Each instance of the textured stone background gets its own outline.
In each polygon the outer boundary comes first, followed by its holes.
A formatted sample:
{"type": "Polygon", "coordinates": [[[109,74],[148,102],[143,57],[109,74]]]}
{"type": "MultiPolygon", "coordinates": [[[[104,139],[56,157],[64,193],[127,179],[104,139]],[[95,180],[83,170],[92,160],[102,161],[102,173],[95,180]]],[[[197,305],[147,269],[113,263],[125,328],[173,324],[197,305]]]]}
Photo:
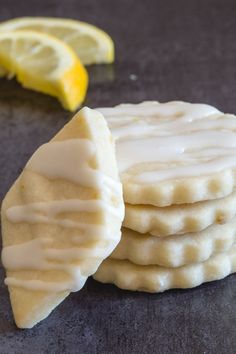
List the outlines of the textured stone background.
{"type": "MultiPolygon", "coordinates": [[[[147,99],[156,99],[161,101],[180,99],[189,101],[210,103],[225,111],[236,113],[236,2],[232,0],[165,0],[161,1],[155,0],[67,0],[63,1],[49,0],[0,0],[0,21],[17,16],[32,15],[73,17],[99,25],[111,34],[116,44],[116,64],[112,67],[91,67],[91,82],[86,103],[91,107],[117,104],[121,102],[137,102],[147,99]]],[[[19,330],[15,327],[11,312],[7,290],[3,284],[4,272],[0,269],[0,354],[11,354],[77,353],[152,354],[213,354],[236,353],[236,338],[235,334],[236,318],[236,277],[233,275],[222,281],[207,284],[192,290],[184,291],[178,290],[155,295],[122,291],[112,286],[101,285],[90,279],[82,291],[73,294],[67,299],[44,321],[31,330],[19,330]]],[[[62,109],[55,99],[23,89],[14,81],[0,80],[0,197],[2,198],[34,150],[42,143],[46,141],[67,121],[71,114],[62,109]]]]}

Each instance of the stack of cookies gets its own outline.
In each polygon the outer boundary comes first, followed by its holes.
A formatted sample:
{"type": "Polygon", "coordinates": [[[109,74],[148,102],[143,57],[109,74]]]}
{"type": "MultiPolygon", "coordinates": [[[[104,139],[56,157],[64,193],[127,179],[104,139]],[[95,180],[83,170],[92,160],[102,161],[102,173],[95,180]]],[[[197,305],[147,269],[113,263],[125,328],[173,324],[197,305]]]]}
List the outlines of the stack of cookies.
{"type": "Polygon", "coordinates": [[[236,271],[236,194],[235,183],[236,153],[236,116],[223,114],[211,106],[178,102],[162,104],[155,102],[146,102],[136,105],[123,105],[113,108],[100,109],[106,119],[116,141],[116,152],[112,137],[104,118],[99,112],[84,108],[47,143],[41,146],[32,156],[4,199],[1,210],[3,247],[1,259],[7,274],[5,282],[9,289],[12,307],[16,323],[20,328],[30,328],[49,314],[71,292],[80,290],[89,275],[102,282],[111,282],[124,289],[158,292],[173,288],[187,288],[196,286],[204,282],[220,279],[236,271]],[[121,234],[120,230],[124,215],[124,203],[119,175],[122,180],[126,212],[121,234]]]}
{"type": "Polygon", "coordinates": [[[174,288],[191,288],[205,282],[220,279],[236,271],[236,200],[235,179],[236,157],[236,116],[224,114],[215,108],[204,104],[196,104],[175,101],[161,104],[157,102],[144,102],[140,104],[125,104],[110,108],[98,109],[105,117],[116,141],[116,155],[123,186],[126,208],[121,241],[111,256],[102,263],[94,277],[98,281],[115,284],[120,288],[153,292],[159,292],[174,288]]]}

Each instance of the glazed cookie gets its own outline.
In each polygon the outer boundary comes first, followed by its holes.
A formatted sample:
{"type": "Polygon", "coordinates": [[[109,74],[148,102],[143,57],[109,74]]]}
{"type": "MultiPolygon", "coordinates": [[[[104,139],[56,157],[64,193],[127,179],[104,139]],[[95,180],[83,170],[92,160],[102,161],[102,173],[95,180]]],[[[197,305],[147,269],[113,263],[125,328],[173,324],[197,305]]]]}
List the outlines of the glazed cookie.
{"type": "Polygon", "coordinates": [[[141,233],[149,233],[155,236],[162,237],[177,234],[182,234],[188,232],[198,232],[213,224],[222,224],[232,219],[236,214],[236,192],[234,189],[233,193],[226,197],[214,200],[204,201],[191,204],[173,205],[164,208],[148,205],[134,205],[126,203],[125,210],[125,218],[123,224],[126,227],[141,233]]]}
{"type": "Polygon", "coordinates": [[[97,109],[104,115],[113,134],[116,139],[116,152],[119,169],[123,185],[125,202],[132,204],[149,204],[161,207],[176,204],[191,203],[224,197],[232,193],[235,183],[236,153],[236,116],[222,113],[215,108],[204,104],[193,104],[177,101],[167,103],[145,102],[138,104],[124,104],[111,108],[103,108],[97,109]]]}
{"type": "Polygon", "coordinates": [[[5,197],[2,207],[2,229],[3,243],[2,260],[7,272],[5,281],[9,289],[12,307],[16,323],[20,328],[30,328],[49,314],[70,292],[80,290],[84,284],[88,276],[94,273],[102,261],[113,251],[120,239],[121,234],[120,230],[124,212],[122,189],[118,176],[113,143],[110,133],[105,120],[99,112],[84,108],[48,143],[40,147],[31,158],[20,176],[5,197]]]}
{"type": "Polygon", "coordinates": [[[122,289],[137,291],[144,291],[153,293],[162,292],[169,289],[178,288],[190,288],[195,287],[205,282],[221,279],[236,271],[236,246],[233,246],[229,251],[217,254],[213,256],[204,262],[200,263],[196,263],[177,268],[167,268],[153,265],[151,266],[143,266],[134,264],[128,261],[117,260],[109,258],[104,261],[94,275],[94,279],[103,283],[112,283],[122,289]]]}
{"type": "Polygon", "coordinates": [[[111,258],[123,260],[127,260],[140,265],[158,265],[166,267],[177,267],[188,264],[204,261],[216,253],[228,251],[236,241],[236,217],[228,223],[223,225],[213,225],[201,232],[197,233],[189,233],[181,235],[174,235],[169,237],[161,238],[147,234],[141,234],[125,228],[122,229],[122,237],[120,242],[112,254],[111,258]]]}

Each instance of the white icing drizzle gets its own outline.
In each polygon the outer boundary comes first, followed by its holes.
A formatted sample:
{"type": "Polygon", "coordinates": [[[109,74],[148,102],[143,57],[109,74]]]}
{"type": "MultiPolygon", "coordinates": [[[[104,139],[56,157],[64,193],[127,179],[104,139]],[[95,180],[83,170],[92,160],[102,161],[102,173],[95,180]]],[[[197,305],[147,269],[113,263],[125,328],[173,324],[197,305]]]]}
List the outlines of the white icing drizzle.
{"type": "Polygon", "coordinates": [[[42,251],[43,244],[43,240],[39,239],[35,239],[25,243],[4,247],[2,251],[2,262],[5,268],[9,270],[22,269],[33,269],[31,270],[38,269],[45,269],[44,267],[42,251]]]}
{"type": "Polygon", "coordinates": [[[15,270],[19,269],[28,270],[49,270],[62,269],[63,263],[71,262],[82,259],[89,258],[100,258],[104,256],[104,249],[102,248],[90,249],[81,247],[79,248],[50,248],[51,240],[46,238],[37,238],[27,242],[15,245],[4,247],[2,253],[2,261],[4,266],[9,270],[15,270]],[[59,260],[61,263],[54,263],[59,260]]]}
{"type": "Polygon", "coordinates": [[[77,184],[87,187],[98,187],[101,182],[101,177],[98,171],[89,167],[89,162],[94,154],[95,150],[94,144],[90,141],[86,139],[70,139],[62,141],[56,141],[45,144],[40,147],[27,163],[26,168],[42,175],[50,179],[64,179],[77,184]]]}
{"type": "Polygon", "coordinates": [[[6,214],[8,220],[14,223],[20,222],[57,224],[58,225],[68,227],[72,227],[84,229],[89,225],[87,224],[81,223],[68,219],[62,219],[57,218],[57,214],[72,212],[90,212],[92,213],[101,212],[103,209],[117,217],[119,217],[119,210],[110,205],[108,202],[106,203],[100,200],[87,200],[69,199],[67,200],[61,200],[46,202],[42,202],[30,203],[22,205],[15,206],[7,209],[6,214]]]}
{"type": "Polygon", "coordinates": [[[50,179],[61,179],[90,188],[98,189],[101,196],[99,200],[88,200],[72,199],[37,202],[12,206],[6,210],[6,218],[13,223],[45,224],[58,225],[67,228],[78,228],[78,235],[70,239],[74,247],[66,248],[58,248],[52,247],[52,239],[44,235],[21,244],[4,247],[2,253],[2,261],[5,268],[10,271],[29,270],[47,271],[56,270],[67,272],[70,276],[70,281],[52,282],[30,279],[20,279],[13,277],[7,277],[4,282],[9,286],[18,286],[29,290],[56,291],[77,291],[83,286],[89,274],[82,274],[82,263],[97,258],[97,264],[109,255],[120,238],[120,232],[111,235],[107,226],[78,222],[62,215],[70,212],[77,213],[83,212],[90,213],[97,213],[102,212],[109,213],[121,220],[124,214],[124,206],[120,203],[114,207],[113,201],[114,197],[122,200],[122,187],[120,183],[90,167],[89,163],[95,153],[95,147],[91,141],[84,139],[72,139],[58,142],[51,142],[40,147],[27,164],[26,168],[50,179]],[[92,250],[83,246],[85,240],[96,243],[96,247],[92,250]],[[103,242],[99,249],[99,241],[103,242]]]}
{"type": "Polygon", "coordinates": [[[19,279],[12,277],[6,278],[5,283],[10,286],[20,286],[32,290],[57,291],[79,291],[88,277],[82,274],[80,267],[73,263],[81,260],[94,258],[101,259],[107,256],[108,250],[103,248],[90,249],[82,248],[62,248],[60,249],[50,248],[50,239],[44,238],[37,238],[30,241],[17,245],[4,247],[2,253],[2,262],[5,268],[11,271],[18,270],[42,271],[59,270],[66,272],[70,275],[71,281],[61,282],[52,282],[19,279]]]}
{"type": "MultiPolygon", "coordinates": [[[[9,286],[18,286],[30,290],[39,290],[49,292],[69,291],[74,292],[80,290],[83,286],[87,278],[90,274],[83,275],[80,265],[71,263],[74,261],[82,261],[86,258],[98,259],[97,268],[102,259],[107,257],[111,253],[114,248],[114,244],[106,249],[102,248],[96,248],[96,250],[82,249],[48,249],[43,247],[43,242],[47,239],[35,239],[22,244],[5,247],[2,253],[2,261],[4,266],[9,270],[29,270],[46,271],[59,270],[68,273],[70,276],[70,280],[54,282],[28,279],[20,279],[13,277],[7,277],[5,280],[5,284],[9,286]]],[[[117,240],[120,238],[120,234],[116,236],[117,240]]]]}
{"type": "Polygon", "coordinates": [[[105,117],[116,140],[116,151],[121,178],[124,174],[131,180],[142,183],[153,183],[178,178],[213,174],[229,168],[236,168],[236,118],[232,115],[223,114],[215,108],[204,104],[193,104],[176,101],[161,104],[157,102],[145,102],[136,105],[128,104],[119,105],[113,108],[104,108],[98,109],[105,117]],[[128,170],[140,165],[139,172],[133,169],[131,175],[128,170]]]}

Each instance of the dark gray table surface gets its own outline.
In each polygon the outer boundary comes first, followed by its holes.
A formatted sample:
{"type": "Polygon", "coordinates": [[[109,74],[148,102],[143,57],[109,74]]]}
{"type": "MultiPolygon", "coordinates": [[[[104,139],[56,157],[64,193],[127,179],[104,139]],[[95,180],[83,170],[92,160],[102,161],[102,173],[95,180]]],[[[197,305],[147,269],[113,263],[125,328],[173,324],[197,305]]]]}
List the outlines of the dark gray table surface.
{"type": "MultiPolygon", "coordinates": [[[[0,21],[17,16],[32,15],[72,17],[93,23],[108,31],[114,39],[116,46],[116,61],[114,66],[90,67],[91,80],[86,103],[90,107],[115,105],[121,102],[137,102],[147,99],[156,99],[162,101],[177,99],[209,103],[224,111],[236,113],[236,0],[167,0],[163,1],[151,0],[67,0],[63,1],[49,0],[0,0],[0,21]]],[[[224,280],[207,284],[191,290],[179,290],[169,291],[162,294],[152,294],[123,291],[111,285],[102,285],[90,279],[82,291],[72,294],[45,320],[31,330],[19,330],[15,327],[11,311],[7,289],[3,284],[4,273],[1,267],[0,272],[0,354],[78,353],[83,354],[103,353],[126,354],[151,353],[170,354],[211,354],[236,353],[236,276],[232,275],[224,280]]],[[[0,79],[0,197],[2,198],[34,150],[42,143],[47,141],[72,115],[63,110],[55,99],[22,88],[13,80],[0,79]]]]}

